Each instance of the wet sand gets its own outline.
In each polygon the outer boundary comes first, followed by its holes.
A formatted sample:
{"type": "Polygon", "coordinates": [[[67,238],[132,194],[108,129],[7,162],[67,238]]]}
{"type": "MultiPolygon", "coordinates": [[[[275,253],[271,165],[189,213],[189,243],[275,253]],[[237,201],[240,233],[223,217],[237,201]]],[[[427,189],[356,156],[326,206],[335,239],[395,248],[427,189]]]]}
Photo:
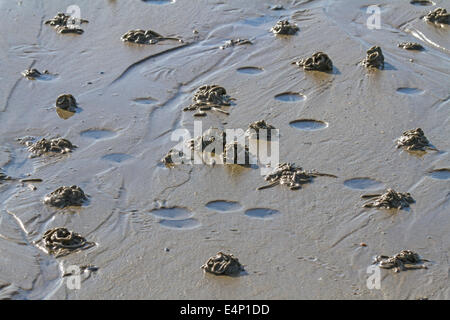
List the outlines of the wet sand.
{"type": "Polygon", "coordinates": [[[450,192],[448,171],[431,171],[449,167],[449,119],[450,27],[428,24],[419,18],[438,6],[450,9],[450,1],[434,0],[436,6],[415,6],[406,1],[380,1],[382,30],[369,30],[366,26],[368,1],[205,1],[148,2],[127,0],[77,1],[83,19],[89,20],[82,35],[59,34],[43,22],[66,9],[74,1],[0,1],[0,21],[3,29],[0,42],[0,166],[9,177],[43,179],[35,191],[18,181],[0,182],[0,298],[27,299],[417,299],[449,299],[450,192]],[[296,192],[280,186],[256,192],[255,188],[266,183],[257,169],[222,166],[181,165],[169,170],[158,163],[175,144],[170,134],[181,127],[193,131],[193,112],[183,112],[199,85],[220,84],[237,101],[228,115],[212,112],[202,119],[204,131],[210,127],[246,129],[249,123],[262,119],[280,129],[280,161],[337,175],[337,179],[318,178],[296,192]],[[382,269],[381,290],[368,290],[366,270],[376,254],[392,255],[404,249],[413,250],[432,262],[428,269],[396,273],[382,269]],[[39,250],[33,242],[39,240],[46,230],[63,225],[97,243],[95,247],[57,259],[39,250]],[[27,149],[15,140],[24,136],[53,137],[58,134],[79,147],[70,154],[30,159],[27,149]],[[381,191],[387,187],[412,194],[416,202],[408,210],[392,211],[362,208],[361,194],[381,191]],[[79,185],[89,197],[89,203],[81,208],[56,209],[42,204],[43,197],[62,185],[79,185]],[[204,273],[199,267],[219,250],[235,254],[247,272],[239,277],[219,277],[204,273]],[[441,151],[415,155],[395,147],[395,140],[406,130],[421,127],[432,144],[441,151]],[[181,37],[185,42],[164,41],[148,46],[124,44],[119,38],[131,29],[151,29],[169,37],[181,37]],[[333,62],[333,73],[306,72],[290,63],[296,59],[307,57],[318,51],[326,52],[333,62]],[[81,290],[69,290],[62,276],[67,265],[96,265],[100,270],[82,278],[81,290]],[[57,96],[68,92],[76,98],[80,109],[65,121],[53,109],[57,96]],[[385,69],[370,71],[358,64],[373,45],[380,45],[385,57],[385,69]],[[287,18],[301,29],[293,36],[276,36],[268,31],[281,18],[287,18]],[[55,74],[51,79],[30,81],[20,73],[32,67],[55,74]],[[396,44],[407,41],[419,42],[426,50],[410,51],[399,48],[396,44]],[[250,39],[254,44],[220,49],[226,40],[250,39]],[[291,125],[306,119],[315,121],[308,126],[291,125]],[[286,10],[269,10],[272,4],[282,4],[286,10]],[[288,92],[300,93],[283,99],[279,95],[288,92]],[[241,72],[249,67],[262,72],[241,72]],[[161,205],[175,210],[157,210],[161,205]]]}

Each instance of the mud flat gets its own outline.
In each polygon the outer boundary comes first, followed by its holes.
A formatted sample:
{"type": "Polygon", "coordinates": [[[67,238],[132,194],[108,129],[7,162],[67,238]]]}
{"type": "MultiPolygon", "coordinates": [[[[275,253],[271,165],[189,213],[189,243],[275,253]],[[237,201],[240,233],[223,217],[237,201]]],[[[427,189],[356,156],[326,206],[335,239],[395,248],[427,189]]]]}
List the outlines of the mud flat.
{"type": "MultiPolygon", "coordinates": [[[[271,10],[268,1],[103,1],[101,5],[85,0],[77,1],[83,19],[82,34],[61,34],[44,22],[65,11],[72,1],[0,1],[0,23],[3,29],[0,41],[0,167],[3,174],[18,180],[0,180],[0,298],[24,299],[390,299],[449,299],[448,271],[449,215],[449,122],[450,26],[426,21],[422,17],[439,6],[450,10],[448,1],[434,1],[438,5],[420,6],[403,0],[382,2],[382,29],[368,30],[366,8],[375,3],[364,0],[277,1],[285,10],[271,10]],[[279,163],[296,163],[303,168],[333,174],[339,178],[316,177],[294,192],[283,184],[258,191],[254,189],[267,183],[258,168],[182,164],[170,169],[159,162],[176,143],[170,136],[178,129],[188,129],[192,139],[202,133],[194,133],[194,121],[201,120],[203,128],[242,128],[262,119],[280,131],[279,163]],[[367,270],[376,255],[386,255],[386,263],[407,248],[428,260],[426,269],[401,271],[383,270],[381,290],[367,289],[367,270]],[[60,257],[46,253],[34,244],[53,228],[67,228],[95,245],[60,257]],[[182,112],[201,86],[217,84],[226,90],[226,95],[236,99],[222,110],[182,112]],[[25,136],[44,138],[62,137],[78,148],[62,155],[31,158],[26,146],[16,140],[25,136]],[[415,202],[397,213],[377,208],[363,208],[362,195],[383,193],[386,187],[413,195],[415,202]],[[199,267],[217,252],[231,253],[245,265],[245,273],[232,277],[204,273],[199,267]],[[43,199],[60,186],[79,186],[90,198],[80,206],[54,207],[43,203],[43,199]],[[395,144],[404,131],[420,127],[437,151],[413,153],[395,144]],[[64,276],[69,265],[96,266],[99,270],[83,278],[80,290],[67,290],[64,276]],[[332,71],[306,70],[292,65],[293,60],[308,59],[316,52],[325,52],[332,61],[332,71]],[[163,37],[183,40],[159,40],[151,45],[121,42],[121,37],[130,30],[154,30],[163,37]],[[62,120],[55,111],[55,101],[62,93],[71,93],[77,104],[75,115],[62,120]],[[385,68],[367,68],[359,65],[373,46],[382,48],[385,68]],[[299,28],[293,35],[281,35],[269,31],[282,19],[299,28]],[[20,73],[35,68],[56,75],[47,81],[29,80],[20,73]],[[397,45],[408,41],[420,44],[424,50],[404,50],[397,45]],[[19,179],[42,178],[33,192],[19,179]],[[248,39],[251,44],[229,46],[220,50],[231,39],[248,39]],[[206,112],[207,117],[192,117],[198,112],[206,112]]],[[[402,266],[394,258],[393,267],[402,266]]]]}

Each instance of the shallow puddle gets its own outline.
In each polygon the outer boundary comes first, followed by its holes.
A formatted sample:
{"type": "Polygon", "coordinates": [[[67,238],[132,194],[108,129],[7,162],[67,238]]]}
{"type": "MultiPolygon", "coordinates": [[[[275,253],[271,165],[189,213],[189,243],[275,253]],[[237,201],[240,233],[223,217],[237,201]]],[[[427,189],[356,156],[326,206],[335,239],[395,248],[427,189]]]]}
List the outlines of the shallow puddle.
{"type": "Polygon", "coordinates": [[[417,88],[413,88],[403,87],[397,89],[397,93],[401,94],[410,95],[415,95],[422,94],[424,91],[417,88]]]}
{"type": "Polygon", "coordinates": [[[193,214],[188,210],[184,208],[176,207],[172,207],[174,208],[164,208],[156,209],[149,212],[154,216],[170,220],[179,219],[181,220],[190,218],[193,214]]]}
{"type": "Polygon", "coordinates": [[[279,211],[271,209],[265,208],[255,208],[253,209],[249,209],[245,211],[245,215],[252,218],[265,219],[270,219],[279,214],[279,211]]]}
{"type": "Polygon", "coordinates": [[[236,211],[241,209],[242,208],[240,204],[238,202],[221,200],[216,200],[218,201],[213,201],[206,204],[206,207],[211,210],[222,212],[236,211]]]}
{"type": "Polygon", "coordinates": [[[300,93],[292,92],[285,92],[283,93],[277,94],[275,97],[275,99],[283,102],[295,102],[302,101],[306,99],[306,96],[300,93]]]}
{"type": "Polygon", "coordinates": [[[430,176],[435,179],[444,180],[446,180],[450,179],[450,169],[446,168],[442,169],[437,169],[430,172],[430,176]]]}
{"type": "Polygon", "coordinates": [[[154,5],[163,5],[170,4],[175,2],[175,0],[142,0],[143,2],[154,5]]]}
{"type": "Polygon", "coordinates": [[[355,178],[344,181],[344,185],[349,188],[351,189],[362,190],[375,190],[383,188],[384,186],[382,183],[372,179],[368,178],[355,178]]]}
{"type": "Polygon", "coordinates": [[[411,4],[418,6],[426,6],[435,5],[435,3],[431,1],[427,0],[411,0],[410,3],[411,4]]]}
{"type": "Polygon", "coordinates": [[[264,71],[262,68],[256,67],[242,67],[237,69],[237,71],[240,73],[253,75],[261,73],[264,71]]]}
{"type": "Polygon", "coordinates": [[[191,219],[179,220],[163,220],[159,221],[159,224],[164,227],[171,229],[184,230],[194,229],[200,226],[201,224],[195,219],[189,218],[191,219]]]}
{"type": "Polygon", "coordinates": [[[310,119],[299,119],[301,120],[297,120],[290,122],[290,126],[297,129],[305,131],[311,131],[323,129],[328,127],[327,123],[322,121],[310,119]]]}

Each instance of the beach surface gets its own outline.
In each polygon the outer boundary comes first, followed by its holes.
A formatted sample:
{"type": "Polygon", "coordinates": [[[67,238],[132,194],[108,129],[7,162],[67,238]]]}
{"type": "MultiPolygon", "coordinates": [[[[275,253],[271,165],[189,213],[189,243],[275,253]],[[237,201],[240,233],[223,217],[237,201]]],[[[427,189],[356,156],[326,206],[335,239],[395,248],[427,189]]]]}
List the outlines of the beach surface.
{"type": "Polygon", "coordinates": [[[450,26],[428,23],[421,18],[436,7],[450,8],[450,1],[436,0],[430,6],[412,5],[410,1],[320,0],[300,1],[181,0],[173,1],[103,0],[0,1],[0,167],[10,178],[42,178],[41,183],[21,183],[17,180],[0,182],[0,298],[12,299],[449,299],[450,205],[450,122],[450,26]],[[255,189],[266,184],[259,167],[184,165],[167,168],[159,162],[176,143],[171,134],[178,129],[195,130],[193,112],[183,112],[197,89],[204,84],[219,84],[237,101],[227,109],[230,115],[210,111],[201,121],[203,128],[246,129],[250,123],[263,119],[280,130],[279,162],[293,162],[305,169],[334,174],[337,178],[318,177],[295,192],[283,186],[262,190],[255,189]],[[66,227],[96,243],[95,247],[59,258],[44,253],[35,244],[49,228],[66,227]],[[369,268],[375,255],[393,255],[408,248],[429,261],[427,269],[398,272],[381,269],[381,289],[368,289],[369,268]],[[26,147],[16,140],[25,136],[46,137],[62,136],[78,147],[70,154],[30,158],[26,147]],[[410,193],[416,202],[404,210],[384,210],[363,208],[362,194],[381,192],[388,188],[410,193]],[[89,197],[88,203],[79,208],[58,209],[45,205],[42,198],[59,187],[79,185],[89,197]],[[235,278],[204,273],[200,266],[219,251],[230,252],[244,265],[246,272],[235,278]],[[74,4],[80,8],[81,17],[88,20],[81,35],[60,34],[44,22],[74,4]],[[412,153],[396,147],[395,141],[405,131],[421,127],[437,151],[412,153]],[[180,37],[184,42],[167,40],[153,45],[138,45],[121,42],[121,36],[132,29],[151,29],[165,36],[180,37]],[[291,63],[319,51],[325,52],[333,62],[333,72],[306,71],[291,63]],[[370,46],[381,46],[385,59],[385,70],[369,70],[360,64],[370,46]],[[69,118],[57,113],[54,107],[57,96],[68,92],[77,99],[79,110],[69,118]],[[97,271],[83,273],[80,290],[69,289],[64,272],[71,266],[97,266],[97,271]],[[300,27],[294,36],[280,36],[268,31],[282,18],[300,27]],[[367,7],[376,4],[380,8],[381,29],[367,28],[367,7]],[[20,74],[29,67],[51,72],[52,76],[30,81],[20,74]],[[398,47],[398,43],[407,41],[419,42],[425,50],[412,52],[398,47]],[[222,48],[226,41],[239,38],[250,40],[253,44],[222,48]],[[277,4],[284,6],[281,11],[269,8],[277,4]]]}

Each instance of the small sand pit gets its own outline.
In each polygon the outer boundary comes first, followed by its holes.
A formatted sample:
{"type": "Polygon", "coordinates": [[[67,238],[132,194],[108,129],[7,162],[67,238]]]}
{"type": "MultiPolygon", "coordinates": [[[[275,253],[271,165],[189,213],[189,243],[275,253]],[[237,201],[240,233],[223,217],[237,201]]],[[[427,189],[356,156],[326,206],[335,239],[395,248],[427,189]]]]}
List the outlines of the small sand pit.
{"type": "MultiPolygon", "coordinates": [[[[274,96],[275,99],[282,102],[289,103],[294,103],[299,101],[303,101],[307,98],[304,94],[297,92],[284,92],[274,96]]],[[[296,62],[292,63],[295,64],[295,63],[296,62]]]]}
{"type": "Polygon", "coordinates": [[[437,151],[437,149],[432,146],[429,141],[425,136],[423,131],[420,127],[416,129],[410,130],[403,132],[402,136],[396,140],[397,148],[403,148],[409,151],[424,151],[427,149],[437,151]]]}
{"type": "Polygon", "coordinates": [[[47,24],[54,27],[58,33],[65,34],[65,33],[80,34],[84,33],[84,31],[78,26],[83,23],[88,23],[89,21],[82,19],[78,19],[69,15],[67,15],[63,13],[58,13],[55,17],[45,22],[45,24],[47,24]]]}
{"type": "Polygon", "coordinates": [[[31,158],[39,157],[47,153],[65,154],[71,152],[78,146],[74,146],[69,140],[61,138],[55,138],[49,139],[43,138],[35,142],[33,137],[28,137],[26,138],[18,139],[28,147],[28,152],[32,153],[31,158]]]}
{"type": "Polygon", "coordinates": [[[216,255],[208,259],[208,260],[201,268],[206,272],[211,273],[217,275],[237,275],[244,270],[243,266],[240,264],[238,259],[231,254],[226,254],[222,252],[218,252],[216,255]]]}
{"type": "Polygon", "coordinates": [[[238,46],[247,44],[251,44],[253,43],[249,40],[247,39],[243,39],[237,38],[239,39],[233,40],[234,39],[226,41],[225,44],[220,47],[221,50],[231,47],[238,46]]]}
{"type": "Polygon", "coordinates": [[[306,131],[311,131],[320,130],[328,127],[328,123],[322,121],[311,119],[300,119],[292,121],[289,124],[290,126],[299,130],[306,131]]]}
{"type": "Polygon", "coordinates": [[[211,111],[209,110],[217,111],[224,114],[229,115],[229,113],[221,109],[222,107],[226,106],[230,106],[232,101],[236,99],[234,99],[229,97],[225,89],[217,85],[202,85],[193,96],[193,104],[183,109],[183,111],[198,111],[193,115],[196,117],[206,116],[208,114],[204,111],[211,111]]]}
{"type": "Polygon", "coordinates": [[[410,3],[410,4],[417,5],[426,6],[430,5],[434,5],[435,3],[429,0],[411,0],[410,3]]]}
{"type": "Polygon", "coordinates": [[[328,56],[328,55],[322,52],[316,52],[318,53],[314,53],[311,57],[294,62],[292,63],[298,65],[299,67],[303,67],[304,70],[310,71],[314,70],[319,71],[332,71],[333,68],[333,64],[331,60],[328,56]]]}
{"type": "Polygon", "coordinates": [[[242,207],[240,203],[235,201],[225,200],[214,200],[216,201],[211,201],[206,204],[205,207],[211,210],[219,212],[231,212],[240,210],[242,207]]]}
{"type": "Polygon", "coordinates": [[[173,37],[165,37],[158,33],[154,31],[150,30],[145,30],[138,29],[129,31],[121,37],[121,40],[125,42],[147,45],[155,44],[161,41],[168,40],[172,40],[180,42],[184,42],[181,39],[173,37]]]}
{"type": "Polygon", "coordinates": [[[54,228],[46,231],[41,240],[43,244],[43,248],[47,253],[52,255],[56,258],[68,255],[68,254],[93,247],[96,243],[87,241],[85,238],[78,234],[65,228],[60,227],[58,228],[54,228]]]}
{"type": "Polygon", "coordinates": [[[403,42],[398,44],[398,47],[408,50],[414,50],[419,51],[424,50],[423,46],[421,44],[413,42],[403,42]]]}
{"type": "Polygon", "coordinates": [[[372,46],[367,52],[366,58],[362,61],[362,63],[365,67],[370,68],[384,69],[384,56],[383,56],[381,48],[378,46],[372,46]]]}
{"type": "Polygon", "coordinates": [[[274,168],[273,172],[268,174],[264,179],[270,183],[264,186],[258,187],[257,190],[267,189],[273,187],[277,185],[285,185],[292,190],[301,189],[301,185],[312,182],[315,177],[323,176],[327,177],[338,178],[334,175],[324,173],[320,173],[315,171],[304,171],[301,167],[297,167],[294,163],[283,163],[278,165],[274,168]]]}
{"type": "Polygon", "coordinates": [[[387,256],[381,255],[376,257],[374,263],[378,265],[380,268],[387,269],[392,269],[396,272],[414,269],[427,269],[427,266],[423,263],[429,261],[425,259],[421,259],[418,254],[410,250],[402,250],[401,252],[395,255],[391,256],[387,256]]]}
{"type": "Polygon", "coordinates": [[[86,195],[80,187],[74,185],[69,187],[64,186],[57,189],[48,195],[44,199],[45,204],[60,208],[64,208],[70,206],[82,206],[84,202],[88,200],[86,195]]]}
{"type": "Polygon", "coordinates": [[[246,132],[248,136],[252,139],[258,139],[270,141],[272,138],[272,130],[276,130],[277,129],[273,126],[269,124],[264,120],[260,120],[250,124],[246,132]]]}
{"type": "Polygon", "coordinates": [[[440,180],[449,180],[450,178],[450,168],[443,168],[439,169],[435,169],[428,172],[432,178],[440,180]]]}
{"type": "Polygon", "coordinates": [[[425,16],[424,15],[424,20],[430,22],[440,24],[450,24],[450,15],[445,8],[436,8],[435,10],[431,11],[425,16]]]}
{"type": "Polygon", "coordinates": [[[297,25],[296,24],[292,24],[287,20],[281,20],[276,23],[276,25],[272,27],[270,31],[274,33],[274,34],[287,35],[295,35],[299,29],[297,25]]]}
{"type": "Polygon", "coordinates": [[[411,197],[410,193],[401,193],[397,192],[392,189],[387,189],[386,193],[380,194],[368,194],[360,196],[363,199],[372,199],[363,205],[363,207],[368,208],[396,209],[409,208],[410,204],[416,201],[411,197]]]}
{"type": "Polygon", "coordinates": [[[246,66],[248,67],[241,67],[237,69],[237,73],[238,72],[242,74],[254,75],[259,74],[265,71],[264,70],[264,69],[260,67],[246,66]]]}

